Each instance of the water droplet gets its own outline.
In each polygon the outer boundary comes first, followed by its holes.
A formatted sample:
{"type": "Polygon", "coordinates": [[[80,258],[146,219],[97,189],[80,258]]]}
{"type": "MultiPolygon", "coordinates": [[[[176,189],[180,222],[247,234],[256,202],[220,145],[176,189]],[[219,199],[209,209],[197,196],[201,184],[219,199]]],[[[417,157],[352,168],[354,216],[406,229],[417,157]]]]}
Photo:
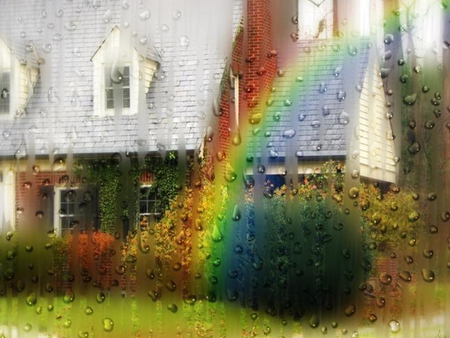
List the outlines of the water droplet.
{"type": "Polygon", "coordinates": [[[107,332],[111,332],[114,328],[114,323],[112,319],[110,318],[104,318],[102,321],[103,325],[103,329],[107,332]]]}
{"type": "Polygon", "coordinates": [[[232,220],[235,221],[239,221],[241,218],[241,213],[240,209],[238,205],[235,205],[232,216],[232,220]]]}
{"type": "Polygon", "coordinates": [[[396,320],[390,320],[388,324],[391,332],[394,333],[398,333],[400,330],[400,323],[396,320]]]}
{"type": "Polygon", "coordinates": [[[434,201],[437,197],[437,194],[433,192],[432,192],[427,195],[427,199],[430,201],[434,201]]]}
{"type": "Polygon", "coordinates": [[[319,93],[325,93],[327,90],[327,86],[323,81],[321,84],[320,82],[319,89],[319,93]]]}
{"type": "Polygon", "coordinates": [[[392,281],[392,276],[385,272],[384,272],[379,275],[379,280],[381,284],[385,285],[389,285],[392,281]]]}
{"type": "Polygon", "coordinates": [[[319,317],[315,314],[313,315],[312,316],[309,321],[309,324],[311,328],[317,328],[319,326],[320,322],[319,317]]]}
{"type": "Polygon", "coordinates": [[[408,149],[411,154],[416,154],[420,151],[421,147],[420,145],[417,141],[415,142],[414,142],[410,145],[408,149]]]}
{"type": "Polygon", "coordinates": [[[359,195],[359,189],[357,187],[353,187],[349,189],[348,194],[351,199],[356,199],[359,195]]]}
{"type": "Polygon", "coordinates": [[[151,14],[149,10],[146,9],[142,11],[139,15],[140,20],[144,21],[150,18],[151,14]]]}
{"type": "Polygon", "coordinates": [[[432,270],[426,269],[425,268],[421,270],[422,276],[424,280],[424,281],[429,282],[433,282],[435,278],[435,274],[432,270]]]}
{"type": "Polygon", "coordinates": [[[145,45],[146,44],[148,40],[146,36],[142,36],[139,40],[139,42],[141,45],[145,45]]]}
{"type": "Polygon", "coordinates": [[[48,90],[47,94],[47,98],[49,103],[55,103],[59,101],[58,92],[56,88],[52,87],[51,86],[48,90]]]}
{"type": "Polygon", "coordinates": [[[318,129],[321,125],[321,122],[319,120],[315,120],[311,122],[311,127],[316,128],[314,129],[318,129]]]}
{"type": "Polygon", "coordinates": [[[417,94],[415,93],[413,93],[413,94],[405,96],[403,100],[403,101],[406,105],[410,105],[410,106],[414,105],[415,101],[416,103],[417,98],[417,94]]]}
{"type": "Polygon", "coordinates": [[[190,39],[186,36],[181,36],[179,39],[179,43],[180,47],[188,48],[186,47],[188,47],[190,43],[190,39]]]}
{"type": "Polygon", "coordinates": [[[234,135],[232,140],[232,144],[236,146],[240,145],[242,141],[240,130],[238,130],[234,135]]]}
{"type": "Polygon", "coordinates": [[[265,167],[263,164],[258,164],[257,168],[257,172],[261,174],[265,173],[266,168],[265,167]]]}
{"type": "Polygon", "coordinates": [[[225,177],[226,181],[231,182],[235,181],[237,177],[237,175],[232,166],[228,163],[227,164],[225,170],[225,177]]]}
{"type": "Polygon", "coordinates": [[[411,282],[412,278],[412,276],[410,272],[406,271],[403,271],[399,273],[399,275],[400,279],[401,279],[406,282],[411,282]]]}
{"type": "Polygon", "coordinates": [[[346,92],[342,90],[339,90],[337,93],[337,97],[338,101],[342,102],[343,101],[346,99],[346,92]]]}
{"type": "Polygon", "coordinates": [[[339,123],[343,125],[347,125],[350,121],[350,118],[348,113],[344,111],[339,115],[339,123]]]}
{"type": "Polygon", "coordinates": [[[331,111],[331,109],[327,106],[323,106],[322,108],[322,112],[323,116],[327,116],[330,115],[331,111]]]}
{"type": "Polygon", "coordinates": [[[392,43],[394,40],[394,36],[391,34],[386,34],[384,38],[384,43],[388,45],[392,43]]]}
{"type": "Polygon", "coordinates": [[[431,225],[429,228],[429,233],[434,234],[438,233],[438,227],[434,225],[431,225]]]}
{"type": "Polygon", "coordinates": [[[214,242],[220,242],[223,238],[223,236],[217,224],[215,223],[213,227],[212,234],[211,232],[211,237],[214,242]]]}
{"type": "Polygon", "coordinates": [[[61,41],[63,40],[63,36],[64,35],[58,33],[54,34],[52,39],[54,40],[52,41],[58,41],[56,42],[61,41]]]}
{"type": "Polygon", "coordinates": [[[74,21],[69,21],[67,22],[66,22],[64,26],[67,31],[72,31],[76,30],[77,26],[76,22],[74,21]]]}
{"type": "Polygon", "coordinates": [[[172,303],[167,306],[168,310],[172,312],[172,313],[176,313],[178,310],[178,308],[176,304],[172,303]]]}
{"type": "Polygon", "coordinates": [[[376,315],[372,313],[373,314],[370,314],[368,318],[371,323],[372,321],[372,323],[376,321],[377,320],[377,316],[376,315]]]}
{"type": "Polygon", "coordinates": [[[85,310],[84,311],[86,315],[92,315],[94,312],[93,308],[89,306],[86,306],[85,310]]]}
{"type": "Polygon", "coordinates": [[[75,298],[75,295],[72,290],[68,289],[67,289],[63,298],[64,303],[68,304],[73,302],[75,298]]]}
{"type": "Polygon", "coordinates": [[[429,259],[433,257],[434,255],[434,251],[430,249],[426,249],[423,251],[423,255],[424,257],[429,259]]]}
{"type": "Polygon", "coordinates": [[[270,149],[269,152],[269,157],[273,158],[277,158],[278,157],[278,153],[277,149],[270,149]]]}
{"type": "Polygon", "coordinates": [[[344,311],[345,315],[348,317],[352,316],[356,311],[356,308],[354,304],[350,304],[344,311]]]}
{"type": "Polygon", "coordinates": [[[299,114],[298,117],[299,122],[300,121],[304,121],[306,117],[306,115],[304,114],[299,114]]]}
{"type": "Polygon", "coordinates": [[[97,303],[101,304],[102,303],[105,301],[106,297],[104,293],[103,292],[99,292],[98,294],[97,292],[96,299],[97,303]]]}
{"type": "Polygon", "coordinates": [[[283,137],[287,138],[291,138],[295,136],[296,132],[294,129],[288,129],[283,132],[283,137]]]}
{"type": "Polygon", "coordinates": [[[274,121],[279,122],[281,118],[282,115],[280,111],[278,111],[274,113],[273,118],[274,121]]]}
{"type": "Polygon", "coordinates": [[[161,27],[161,31],[164,32],[168,32],[169,30],[169,26],[166,24],[162,24],[161,27]]]}
{"type": "Polygon", "coordinates": [[[37,300],[37,298],[36,293],[32,292],[27,296],[26,300],[26,304],[30,306],[34,306],[36,304],[37,300]]]}
{"type": "Polygon", "coordinates": [[[29,323],[27,323],[24,327],[23,331],[24,330],[26,332],[30,332],[32,329],[32,325],[29,323]]]}
{"type": "Polygon", "coordinates": [[[353,45],[349,45],[348,48],[348,54],[352,56],[353,56],[357,55],[358,51],[356,46],[353,45]]]}
{"type": "Polygon", "coordinates": [[[173,20],[177,21],[178,20],[180,19],[182,15],[181,12],[182,11],[176,10],[174,12],[173,10],[172,16],[173,20]]]}
{"type": "Polygon", "coordinates": [[[52,50],[52,45],[48,43],[47,44],[43,44],[42,46],[42,50],[46,53],[50,53],[52,50]]]}

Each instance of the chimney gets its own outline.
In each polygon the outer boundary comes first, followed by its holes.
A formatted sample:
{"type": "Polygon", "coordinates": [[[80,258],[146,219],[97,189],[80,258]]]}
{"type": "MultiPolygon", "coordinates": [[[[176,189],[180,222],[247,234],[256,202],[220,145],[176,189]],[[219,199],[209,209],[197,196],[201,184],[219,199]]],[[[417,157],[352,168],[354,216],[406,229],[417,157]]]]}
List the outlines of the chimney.
{"type": "Polygon", "coordinates": [[[243,16],[240,27],[234,41],[230,67],[227,81],[223,81],[223,87],[220,103],[221,116],[219,120],[219,141],[220,155],[227,155],[233,146],[233,140],[238,130],[242,130],[241,126],[249,123],[249,119],[255,114],[263,114],[272,86],[273,80],[277,73],[277,60],[279,51],[275,46],[274,36],[278,37],[276,43],[281,46],[292,43],[291,34],[297,32],[297,26],[292,24],[291,19],[297,13],[295,0],[286,1],[286,6],[281,6],[273,0],[244,0],[243,16]],[[235,89],[236,84],[239,88],[235,89]]]}

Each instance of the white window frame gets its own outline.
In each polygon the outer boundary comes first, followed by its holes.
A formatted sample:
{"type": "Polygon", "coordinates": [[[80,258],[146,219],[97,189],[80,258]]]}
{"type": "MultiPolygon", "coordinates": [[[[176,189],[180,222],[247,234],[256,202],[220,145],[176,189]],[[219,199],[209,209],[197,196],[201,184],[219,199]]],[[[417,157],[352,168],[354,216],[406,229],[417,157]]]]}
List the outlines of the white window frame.
{"type": "Polygon", "coordinates": [[[0,227],[0,231],[7,231],[15,229],[15,189],[15,176],[11,168],[4,167],[2,170],[0,167],[0,227]]]}
{"type": "MultiPolygon", "coordinates": [[[[78,187],[72,187],[68,188],[64,186],[55,186],[54,189],[55,194],[54,203],[54,229],[57,236],[61,237],[63,233],[62,220],[62,218],[68,217],[67,218],[79,216],[80,215],[74,214],[69,214],[65,216],[61,216],[60,212],[62,200],[62,194],[66,191],[72,191],[72,190],[76,192],[78,189],[78,187]]],[[[70,229],[63,229],[65,230],[69,230],[70,233],[73,229],[68,228],[70,229]]]]}
{"type": "MultiPolygon", "coordinates": [[[[145,201],[141,199],[141,190],[147,188],[151,189],[153,185],[151,184],[141,184],[139,188],[139,221],[141,221],[143,216],[161,216],[162,214],[162,212],[151,212],[141,213],[141,202],[143,201],[145,201]]],[[[159,201],[158,194],[156,190],[155,192],[155,199],[153,200],[147,199],[145,200],[147,203],[150,201],[154,201],[155,203],[159,201]]],[[[148,210],[148,205],[147,206],[147,212],[148,210]]]]}
{"type": "MultiPolygon", "coordinates": [[[[132,78],[132,69],[130,63],[126,63],[117,66],[113,64],[104,65],[104,87],[105,85],[104,100],[105,110],[107,115],[114,115],[115,109],[116,109],[115,104],[118,103],[118,98],[114,98],[114,91],[118,89],[111,80],[110,84],[107,83],[110,76],[107,71],[114,67],[123,68],[123,70],[128,69],[128,86],[123,85],[123,80],[119,83],[117,83],[117,87],[121,86],[122,92],[122,103],[121,107],[116,107],[121,110],[124,115],[128,115],[130,113],[131,105],[131,96],[132,84],[131,86],[132,78]],[[125,89],[128,89],[128,106],[124,105],[125,100],[123,94],[125,89]],[[112,107],[108,107],[108,91],[112,92],[112,107]]],[[[125,73],[125,71],[122,72],[125,73]]]]}
{"type": "Polygon", "coordinates": [[[3,69],[1,73],[0,74],[0,116],[9,116],[11,112],[11,73],[10,69],[3,69]],[[4,75],[8,75],[7,83],[6,87],[1,81],[3,80],[4,75]],[[6,96],[4,99],[4,90],[6,90],[6,96]],[[3,106],[7,104],[7,107],[3,106]],[[3,101],[3,100],[7,100],[8,101],[3,101]],[[8,109],[3,109],[6,108],[8,109]]]}
{"type": "Polygon", "coordinates": [[[333,8],[333,0],[298,0],[298,18],[299,40],[328,39],[333,37],[335,32],[333,12],[338,9],[333,8]]]}

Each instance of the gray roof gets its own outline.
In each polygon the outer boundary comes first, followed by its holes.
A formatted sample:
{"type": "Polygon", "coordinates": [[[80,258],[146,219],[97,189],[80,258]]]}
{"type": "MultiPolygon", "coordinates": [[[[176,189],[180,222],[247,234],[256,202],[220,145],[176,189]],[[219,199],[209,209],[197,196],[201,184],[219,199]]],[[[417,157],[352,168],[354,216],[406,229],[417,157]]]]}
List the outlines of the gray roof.
{"type": "Polygon", "coordinates": [[[349,120],[355,118],[359,112],[357,106],[367,67],[371,45],[367,39],[361,38],[349,45],[341,39],[299,41],[292,50],[278,55],[279,70],[274,82],[270,97],[263,103],[264,116],[259,124],[251,125],[249,132],[249,155],[256,157],[284,157],[289,154],[304,158],[315,157],[346,156],[348,147],[347,143],[350,125],[349,120]]]}
{"type": "Polygon", "coordinates": [[[154,151],[164,149],[177,149],[181,146],[191,150],[199,147],[210,120],[212,102],[219,94],[219,86],[226,61],[225,56],[230,55],[232,30],[236,31],[242,11],[241,0],[228,0],[227,5],[231,9],[228,17],[233,23],[229,33],[229,39],[220,40],[222,45],[218,47],[217,36],[208,37],[208,32],[196,31],[202,23],[195,24],[187,22],[188,10],[180,9],[180,19],[172,12],[165,16],[158,17],[155,10],[146,18],[146,9],[152,2],[129,3],[128,9],[123,1],[80,1],[31,2],[22,0],[18,1],[6,1],[0,12],[0,37],[19,54],[31,43],[45,61],[40,67],[41,75],[24,114],[19,119],[0,120],[0,156],[27,155],[33,146],[36,155],[63,154],[71,150],[75,153],[111,153],[121,151],[154,151]],[[132,31],[132,44],[141,55],[156,60],[159,64],[145,101],[146,107],[135,115],[114,117],[100,117],[95,115],[93,109],[93,64],[90,60],[107,36],[113,27],[118,26],[132,31]],[[187,44],[185,36],[188,30],[187,44]]]}

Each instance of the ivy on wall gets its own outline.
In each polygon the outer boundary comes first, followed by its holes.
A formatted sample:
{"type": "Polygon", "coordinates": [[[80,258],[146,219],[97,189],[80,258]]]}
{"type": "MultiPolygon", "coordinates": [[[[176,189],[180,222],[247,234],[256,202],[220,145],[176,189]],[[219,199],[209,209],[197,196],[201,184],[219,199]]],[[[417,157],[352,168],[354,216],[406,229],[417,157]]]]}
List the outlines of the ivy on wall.
{"type": "Polygon", "coordinates": [[[181,177],[178,165],[178,159],[175,152],[169,152],[165,158],[159,157],[146,157],[144,165],[144,169],[154,174],[155,176],[155,180],[152,185],[153,189],[157,190],[158,198],[160,202],[160,206],[163,212],[168,209],[172,200],[178,195],[181,190],[181,177]]]}
{"type": "Polygon", "coordinates": [[[96,184],[98,188],[99,198],[100,231],[106,233],[113,234],[115,230],[115,225],[117,218],[117,202],[120,185],[120,179],[121,173],[118,168],[117,161],[111,160],[79,160],[76,172],[80,172],[84,170],[89,182],[96,184]]]}

